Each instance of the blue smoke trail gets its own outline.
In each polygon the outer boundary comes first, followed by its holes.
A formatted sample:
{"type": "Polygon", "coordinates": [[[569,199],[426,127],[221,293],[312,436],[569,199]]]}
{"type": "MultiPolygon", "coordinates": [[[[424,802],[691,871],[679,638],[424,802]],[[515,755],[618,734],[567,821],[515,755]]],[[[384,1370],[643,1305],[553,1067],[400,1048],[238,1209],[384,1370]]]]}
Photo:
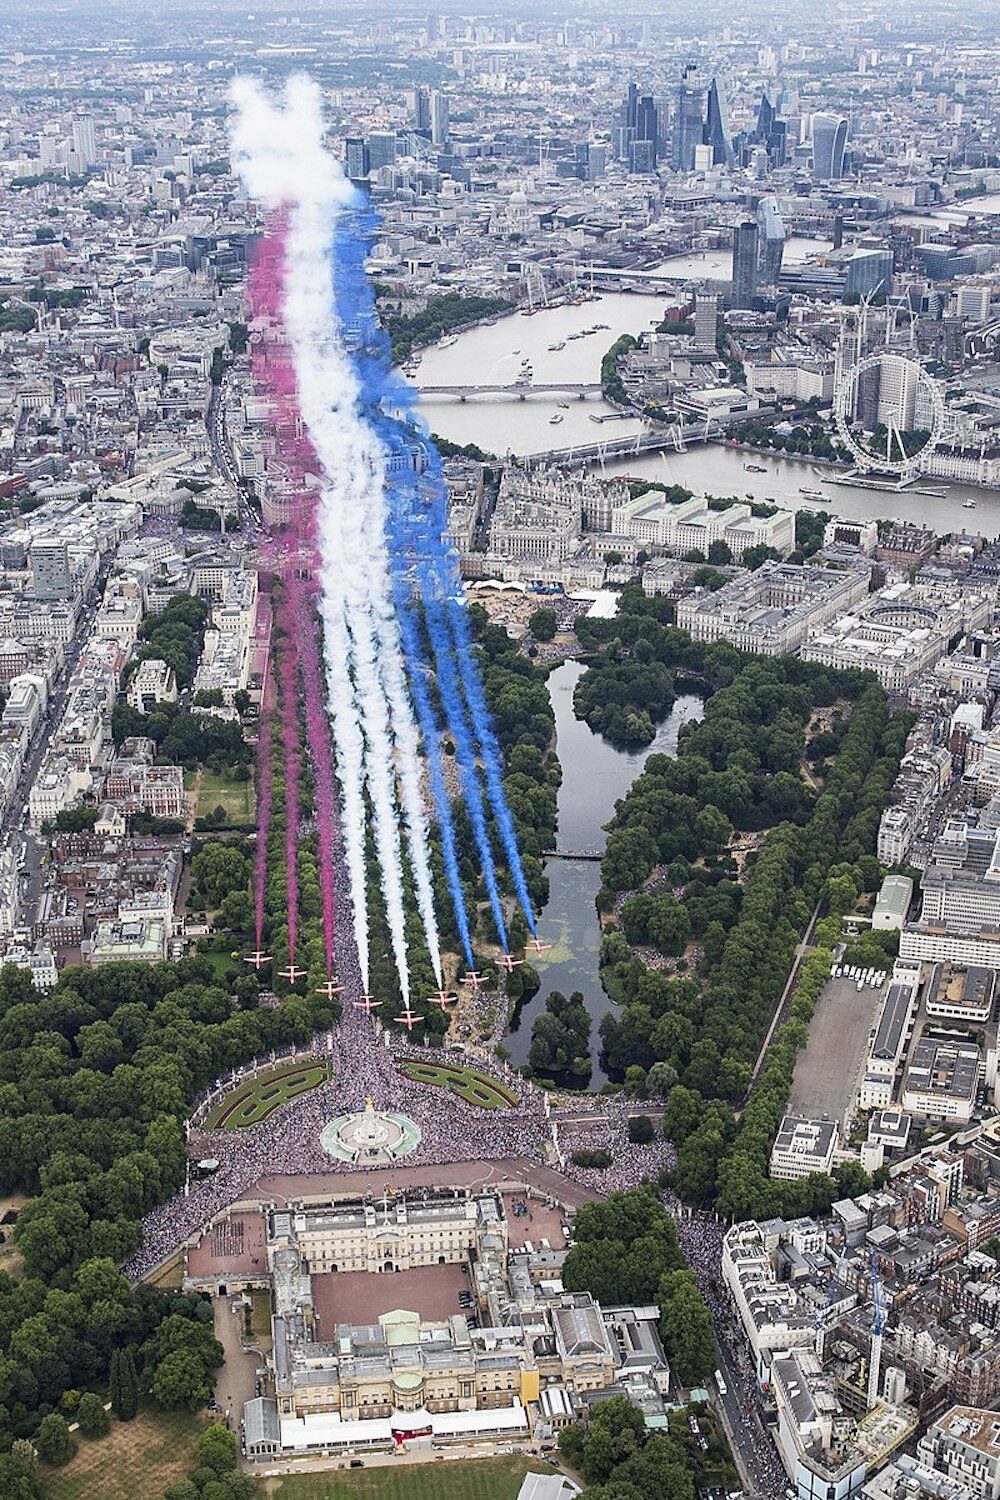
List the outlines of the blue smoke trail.
{"type": "Polygon", "coordinates": [[[430,538],[442,539],[429,558],[444,605],[445,618],[453,643],[453,654],[458,666],[460,680],[478,742],[489,797],[517,895],[533,936],[536,932],[533,907],[522,867],[515,829],[502,784],[502,759],[474,656],[474,645],[466,609],[451,596],[458,583],[454,562],[443,539],[447,520],[447,492],[439,453],[433,443],[420,434],[419,439],[425,461],[424,488],[432,497],[425,528],[430,538]]]}
{"type": "Polygon", "coordinates": [[[471,938],[459,865],[451,805],[444,780],[438,724],[423,675],[419,638],[406,595],[404,575],[400,569],[393,568],[393,589],[408,676],[417,717],[427,754],[430,787],[439,821],[446,878],[468,967],[474,967],[471,938]]]}
{"type": "MultiPolygon", "coordinates": [[[[398,424],[390,424],[382,432],[390,452],[392,517],[390,524],[390,550],[397,601],[409,590],[409,602],[400,611],[409,624],[407,666],[412,686],[427,695],[419,634],[410,618],[417,592],[423,605],[425,622],[445,718],[455,744],[464,795],[480,857],[487,894],[501,944],[507,950],[507,934],[489,831],[486,819],[475,752],[475,743],[462,700],[447,623],[448,602],[428,566],[431,550],[433,513],[420,505],[412,467],[413,446],[398,424]],[[420,586],[415,592],[406,559],[410,559],[420,586]]],[[[442,780],[444,823],[453,830],[451,807],[442,780]]],[[[431,719],[434,752],[440,754],[435,721],[431,719]]]]}
{"type": "MultiPolygon", "coordinates": [[[[427,693],[419,635],[405,602],[414,595],[409,563],[415,564],[422,598],[438,594],[433,571],[428,568],[435,540],[427,525],[432,515],[419,504],[415,472],[416,436],[384,410],[382,401],[408,409],[413,393],[391,372],[388,338],[376,323],[372,293],[365,272],[365,254],[375,222],[373,215],[360,210],[348,232],[336,236],[336,287],[339,317],[350,344],[366,413],[388,450],[387,490],[390,512],[389,544],[393,586],[408,677],[428,756],[429,777],[442,837],[446,876],[463,944],[471,966],[471,942],[456,849],[453,818],[442,771],[437,721],[427,693]]],[[[456,680],[447,625],[428,608],[425,615],[434,653],[439,689],[462,772],[463,785],[498,937],[506,950],[506,929],[476,763],[475,742],[468,725],[459,684],[456,680]]],[[[436,549],[442,546],[439,529],[436,549]]]]}

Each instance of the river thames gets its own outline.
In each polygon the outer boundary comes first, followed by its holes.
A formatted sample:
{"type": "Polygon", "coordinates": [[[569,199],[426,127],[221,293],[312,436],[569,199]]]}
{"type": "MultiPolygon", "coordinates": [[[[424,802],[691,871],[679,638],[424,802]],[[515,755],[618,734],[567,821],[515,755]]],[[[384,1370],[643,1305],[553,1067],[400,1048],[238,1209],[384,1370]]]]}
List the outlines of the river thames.
{"type": "MultiPolygon", "coordinates": [[[[947,488],[947,498],[824,483],[836,470],[809,460],[745,453],[715,443],[690,450],[609,461],[603,471],[686,485],[695,492],[773,502],[784,507],[824,509],[852,519],[895,517],[932,526],[939,532],[975,529],[992,539],[1000,534],[1000,491],[928,481],[931,488],[947,488]],[[800,491],[822,489],[823,502],[810,501],[800,491]],[[747,471],[747,462],[765,466],[764,475],[747,471]],[[975,509],[962,509],[968,499],[975,501],[975,509]]],[[[672,302],[668,296],[608,293],[580,305],[544,309],[529,317],[517,313],[459,335],[454,345],[425,350],[414,379],[418,386],[512,383],[529,360],[535,382],[599,383],[601,359],[617,336],[654,328],[672,302]],[[609,325],[576,340],[569,337],[598,324],[609,325]]],[[[602,399],[577,400],[554,395],[523,400],[505,396],[434,399],[420,404],[431,431],[458,443],[475,443],[492,453],[524,455],[640,432],[642,425],[638,419],[594,423],[589,418],[615,410],[602,399]]],[[[685,257],[678,275],[690,274],[697,257],[685,257]]]]}

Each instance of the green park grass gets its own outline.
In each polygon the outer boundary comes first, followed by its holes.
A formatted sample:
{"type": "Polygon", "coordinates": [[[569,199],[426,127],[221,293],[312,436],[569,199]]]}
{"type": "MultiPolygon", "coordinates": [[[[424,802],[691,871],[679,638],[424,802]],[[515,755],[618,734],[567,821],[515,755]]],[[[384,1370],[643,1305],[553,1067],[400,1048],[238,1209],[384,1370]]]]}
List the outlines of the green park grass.
{"type": "Polygon", "coordinates": [[[345,1472],[295,1475],[265,1482],[271,1500],[487,1500],[514,1500],[525,1475],[530,1472],[554,1473],[541,1464],[518,1457],[499,1459],[446,1460],[415,1464],[386,1465],[345,1472]]]}
{"type": "Polygon", "coordinates": [[[432,1086],[446,1088],[470,1105],[490,1109],[509,1108],[517,1103],[517,1095],[488,1074],[469,1067],[408,1059],[399,1065],[399,1070],[410,1080],[432,1086]]]}
{"type": "Polygon", "coordinates": [[[122,1424],[113,1418],[110,1434],[99,1440],[78,1439],[78,1454],[64,1467],[55,1470],[43,1465],[39,1473],[41,1500],[134,1500],[137,1494],[159,1495],[166,1488],[187,1476],[194,1467],[197,1441],[207,1422],[207,1415],[182,1412],[160,1413],[142,1411],[134,1421],[122,1424]]]}
{"type": "Polygon", "coordinates": [[[282,1106],[329,1079],[329,1067],[326,1061],[311,1064],[294,1067],[279,1067],[251,1080],[246,1080],[224,1097],[209,1116],[205,1126],[209,1129],[234,1130],[248,1127],[266,1119],[282,1106]]]}
{"type": "Polygon", "coordinates": [[[272,1329],[272,1318],[271,1298],[269,1292],[261,1290],[251,1291],[251,1321],[250,1332],[252,1337],[258,1339],[271,1337],[272,1329]]]}
{"type": "Polygon", "coordinates": [[[218,946],[209,946],[206,952],[199,949],[199,956],[207,961],[210,965],[217,981],[224,981],[230,978],[235,974],[244,972],[242,966],[233,957],[231,947],[232,938],[227,942],[219,942],[219,939],[211,940],[218,946]]]}
{"type": "Polygon", "coordinates": [[[204,769],[201,777],[195,814],[196,818],[205,818],[214,812],[220,805],[226,810],[229,826],[250,826],[254,820],[254,800],[251,780],[238,781],[227,772],[222,774],[204,769]]]}

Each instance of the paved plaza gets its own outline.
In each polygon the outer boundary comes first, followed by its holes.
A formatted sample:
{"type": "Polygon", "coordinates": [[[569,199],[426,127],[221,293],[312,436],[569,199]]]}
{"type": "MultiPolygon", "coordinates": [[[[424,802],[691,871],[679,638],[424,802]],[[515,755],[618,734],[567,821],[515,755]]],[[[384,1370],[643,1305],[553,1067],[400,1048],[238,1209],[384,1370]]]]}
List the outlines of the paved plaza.
{"type": "Polygon", "coordinates": [[[319,1340],[332,1339],[337,1325],[342,1323],[373,1324],[382,1316],[398,1310],[417,1312],[425,1322],[466,1314],[458,1301],[459,1293],[469,1288],[469,1279],[458,1264],[424,1267],[392,1273],[372,1274],[357,1272],[319,1274],[312,1277],[312,1296],[317,1315],[319,1340]]]}
{"type": "Polygon", "coordinates": [[[796,1060],[787,1113],[815,1118],[826,1116],[843,1124],[853,1098],[872,1023],[883,992],[866,986],[859,992],[855,981],[847,977],[828,980],[819,998],[809,1030],[807,1044],[796,1060]]]}

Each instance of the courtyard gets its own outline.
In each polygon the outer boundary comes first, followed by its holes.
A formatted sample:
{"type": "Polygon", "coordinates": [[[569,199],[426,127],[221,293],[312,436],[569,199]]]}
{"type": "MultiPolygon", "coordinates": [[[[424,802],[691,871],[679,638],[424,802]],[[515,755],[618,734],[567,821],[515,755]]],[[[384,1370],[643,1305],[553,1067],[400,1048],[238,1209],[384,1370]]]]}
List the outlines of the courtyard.
{"type": "Polygon", "coordinates": [[[459,1293],[470,1290],[470,1279],[459,1264],[445,1264],[391,1273],[369,1274],[365,1272],[323,1273],[312,1276],[312,1290],[320,1338],[331,1339],[339,1323],[373,1324],[383,1315],[399,1310],[416,1312],[425,1320],[439,1320],[467,1312],[459,1304],[459,1293]]]}

